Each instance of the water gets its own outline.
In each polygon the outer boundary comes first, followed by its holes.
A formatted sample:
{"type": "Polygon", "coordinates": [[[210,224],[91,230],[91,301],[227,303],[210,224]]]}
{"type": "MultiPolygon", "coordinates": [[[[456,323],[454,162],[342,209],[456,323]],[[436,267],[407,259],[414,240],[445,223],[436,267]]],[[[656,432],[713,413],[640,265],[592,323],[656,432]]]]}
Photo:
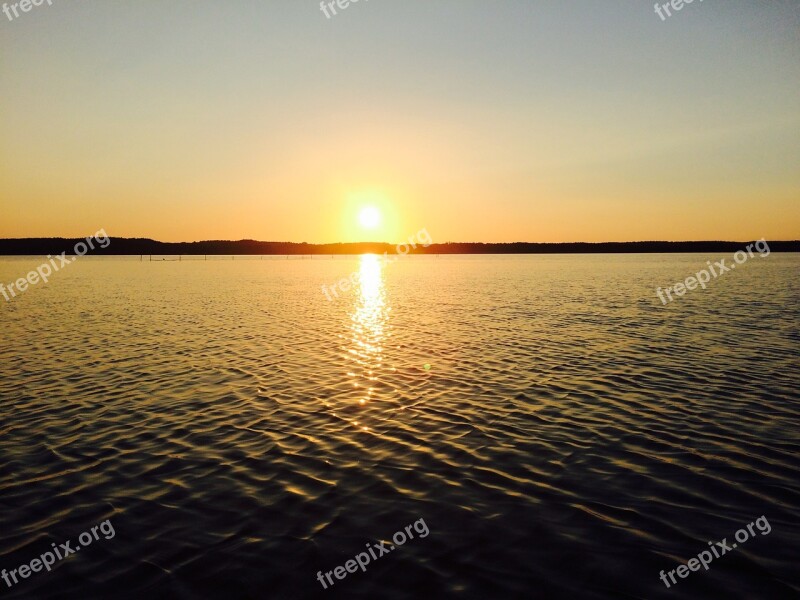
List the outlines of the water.
{"type": "MultiPolygon", "coordinates": [[[[52,572],[35,572],[10,589],[0,581],[4,598],[226,598],[455,598],[489,600],[513,598],[800,598],[796,559],[800,539],[799,428],[800,256],[775,254],[754,260],[663,307],[654,293],[724,256],[660,255],[408,257],[385,267],[374,257],[156,262],[127,258],[82,258],[8,303],[0,298],[0,568],[13,569],[108,519],[116,532],[56,564],[52,572]],[[677,566],[764,515],[772,527],[667,590],[658,573],[677,566]],[[317,578],[421,518],[430,530],[324,589],[317,578]],[[354,273],[356,287],[328,301],[320,289],[354,273]]],[[[42,262],[42,258],[0,258],[0,281],[8,284],[42,262]]]]}

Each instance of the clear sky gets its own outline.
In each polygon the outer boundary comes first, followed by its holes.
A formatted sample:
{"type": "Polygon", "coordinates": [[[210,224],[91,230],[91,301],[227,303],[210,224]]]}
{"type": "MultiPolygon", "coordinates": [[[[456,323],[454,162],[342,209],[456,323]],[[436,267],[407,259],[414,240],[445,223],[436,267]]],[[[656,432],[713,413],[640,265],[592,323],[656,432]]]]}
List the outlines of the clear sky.
{"type": "Polygon", "coordinates": [[[164,240],[243,239],[320,242],[374,240],[395,242],[425,227],[435,241],[593,241],[800,238],[800,1],[697,0],[662,22],[650,1],[546,0],[361,0],[328,20],[316,0],[51,0],[12,20],[0,12],[0,237],[87,236],[103,227],[110,235],[164,240]],[[377,208],[381,223],[369,230],[356,217],[365,206],[377,208]]]}

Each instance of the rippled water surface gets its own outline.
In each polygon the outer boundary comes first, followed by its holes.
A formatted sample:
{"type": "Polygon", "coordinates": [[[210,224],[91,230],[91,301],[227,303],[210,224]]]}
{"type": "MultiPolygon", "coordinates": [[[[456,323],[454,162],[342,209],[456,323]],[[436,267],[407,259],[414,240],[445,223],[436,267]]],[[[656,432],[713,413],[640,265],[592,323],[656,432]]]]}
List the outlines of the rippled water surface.
{"type": "MultiPolygon", "coordinates": [[[[385,266],[376,257],[144,262],[129,258],[82,258],[8,303],[0,297],[0,568],[11,570],[108,519],[116,535],[100,538],[46,571],[33,573],[10,588],[0,580],[0,596],[7,598],[255,599],[278,598],[435,599],[580,598],[799,598],[800,510],[800,256],[774,254],[751,261],[664,307],[654,294],[724,256],[688,255],[410,257],[385,266]],[[667,590],[658,572],[673,569],[764,515],[771,527],[667,590]],[[393,546],[393,534],[422,519],[430,534],[411,539],[325,589],[317,579],[382,540],[393,546]],[[328,300],[322,290],[354,272],[355,287],[328,300]]],[[[11,283],[42,262],[41,258],[0,258],[0,282],[11,283]]]]}

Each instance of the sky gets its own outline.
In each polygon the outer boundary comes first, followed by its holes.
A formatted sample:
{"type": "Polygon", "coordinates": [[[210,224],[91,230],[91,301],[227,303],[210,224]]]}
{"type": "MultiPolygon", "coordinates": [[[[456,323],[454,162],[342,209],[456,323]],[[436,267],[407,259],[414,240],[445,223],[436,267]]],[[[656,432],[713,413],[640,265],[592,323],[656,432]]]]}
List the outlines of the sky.
{"type": "Polygon", "coordinates": [[[544,0],[361,0],[327,18],[316,0],[50,0],[11,20],[0,11],[0,237],[87,236],[102,228],[112,236],[153,238],[158,240],[247,239],[302,242],[401,241],[425,227],[435,241],[513,242],[800,239],[800,0],[697,0],[662,21],[650,1],[544,0]],[[364,226],[366,207],[380,217],[364,226]]]}

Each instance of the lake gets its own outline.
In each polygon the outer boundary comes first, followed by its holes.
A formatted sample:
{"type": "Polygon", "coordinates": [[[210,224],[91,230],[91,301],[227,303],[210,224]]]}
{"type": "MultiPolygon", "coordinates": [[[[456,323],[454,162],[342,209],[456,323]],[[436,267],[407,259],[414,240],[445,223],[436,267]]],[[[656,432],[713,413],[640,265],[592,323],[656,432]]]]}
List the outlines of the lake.
{"type": "MultiPolygon", "coordinates": [[[[293,599],[298,598],[454,598],[484,600],[519,598],[800,598],[796,560],[800,539],[800,254],[758,256],[664,306],[655,293],[697,272],[723,255],[409,256],[387,265],[377,257],[249,257],[142,261],[137,257],[83,257],[7,302],[0,296],[0,569],[14,569],[107,520],[116,532],[10,586],[0,581],[3,598],[293,599]],[[764,515],[771,527],[668,588],[658,574],[675,568],[764,515]],[[369,564],[338,578],[335,569],[372,548],[369,564]]],[[[42,257],[0,257],[0,282],[8,284],[42,263],[42,257]]]]}

